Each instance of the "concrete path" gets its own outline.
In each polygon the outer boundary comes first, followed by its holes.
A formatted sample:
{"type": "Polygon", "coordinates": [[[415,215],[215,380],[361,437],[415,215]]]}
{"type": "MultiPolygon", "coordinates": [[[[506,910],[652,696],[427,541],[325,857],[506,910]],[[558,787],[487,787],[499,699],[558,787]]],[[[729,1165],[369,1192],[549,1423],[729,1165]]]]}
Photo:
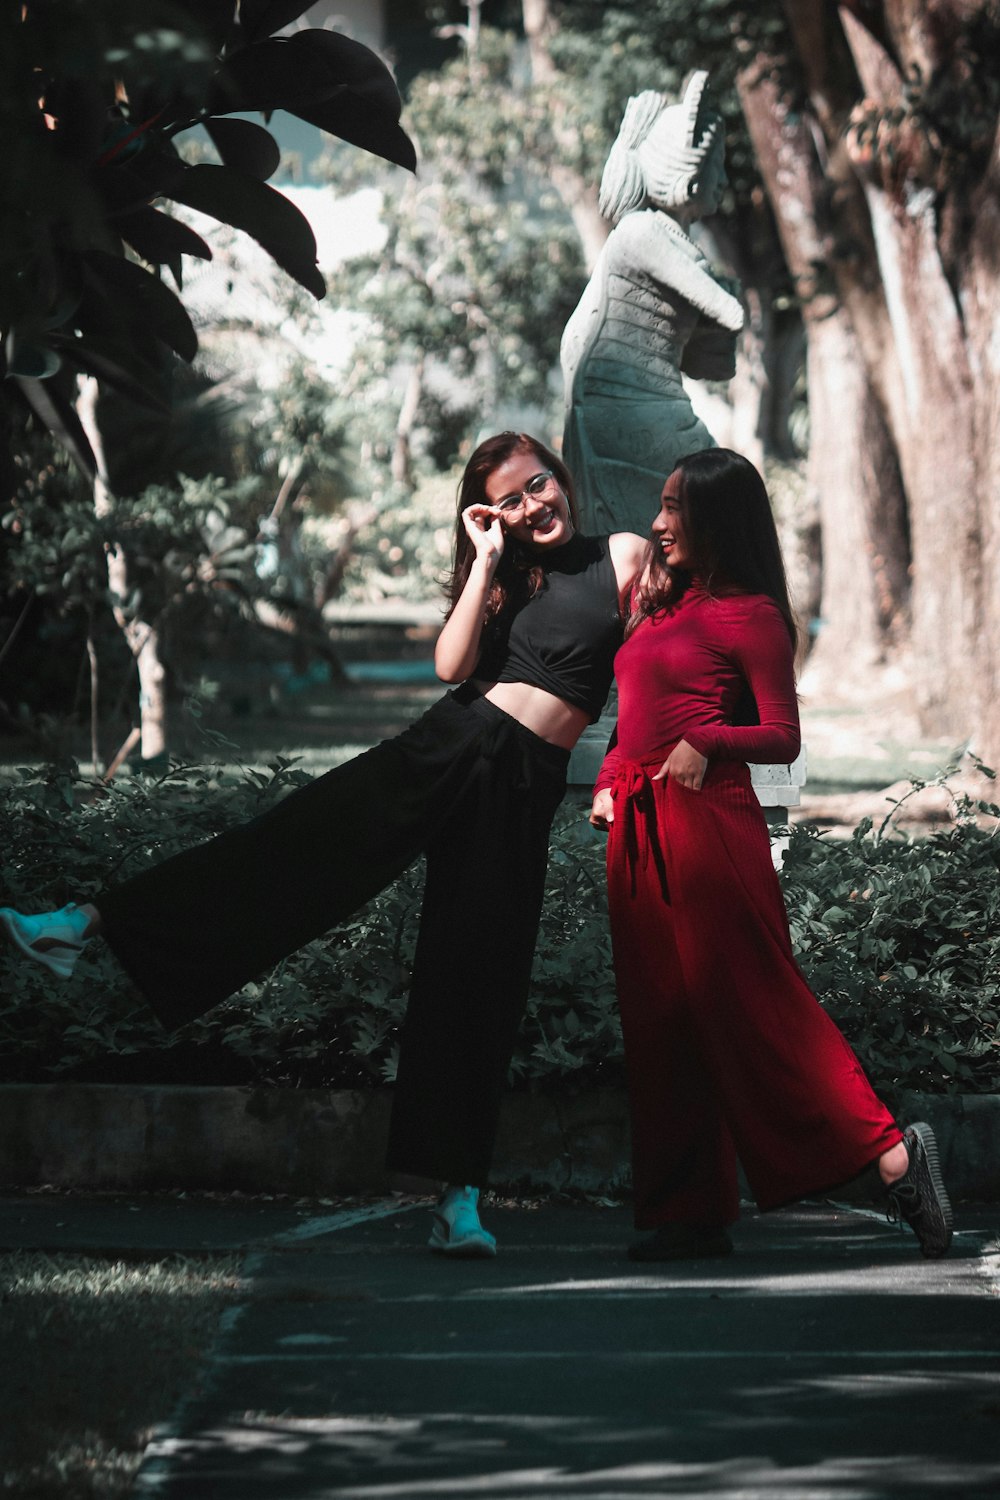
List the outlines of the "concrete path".
{"type": "Polygon", "coordinates": [[[496,1261],[450,1262],[426,1251],[427,1204],[394,1199],[328,1208],[138,1201],[119,1208],[117,1229],[79,1204],[34,1198],[7,1205],[5,1240],[45,1235],[44,1215],[61,1213],[48,1232],[97,1245],[131,1233],[138,1245],[179,1249],[185,1224],[189,1248],[249,1244],[246,1302],[227,1316],[203,1387],[149,1449],[135,1492],[140,1500],[418,1500],[434,1496],[494,1500],[629,1500],[638,1496],[713,1496],[736,1500],[909,1500],[1000,1496],[1000,1216],[958,1212],[955,1252],[944,1262],[923,1261],[913,1240],[864,1209],[818,1205],[741,1220],[731,1260],[636,1268],[623,1255],[632,1233],[627,1209],[544,1201],[483,1211],[501,1244],[496,1261]]]}

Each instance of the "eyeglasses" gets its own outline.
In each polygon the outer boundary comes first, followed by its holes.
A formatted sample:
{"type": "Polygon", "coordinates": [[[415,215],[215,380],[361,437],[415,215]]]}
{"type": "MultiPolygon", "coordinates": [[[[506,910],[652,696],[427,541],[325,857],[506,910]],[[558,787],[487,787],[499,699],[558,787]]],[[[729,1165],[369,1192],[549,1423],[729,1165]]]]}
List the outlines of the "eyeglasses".
{"type": "Polygon", "coordinates": [[[520,492],[505,497],[496,502],[495,509],[499,510],[504,518],[510,519],[522,512],[528,499],[535,499],[543,495],[557,483],[552,470],[545,470],[538,473],[531,478],[520,492]]]}

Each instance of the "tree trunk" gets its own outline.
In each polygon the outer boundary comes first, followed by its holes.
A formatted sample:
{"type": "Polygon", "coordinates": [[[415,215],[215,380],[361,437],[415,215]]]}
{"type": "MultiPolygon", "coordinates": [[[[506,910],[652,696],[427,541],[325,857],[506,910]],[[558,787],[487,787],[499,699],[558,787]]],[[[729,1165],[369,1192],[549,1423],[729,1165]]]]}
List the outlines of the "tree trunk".
{"type": "Polygon", "coordinates": [[[992,767],[1000,767],[1000,593],[1000,416],[1000,345],[996,334],[1000,321],[1000,294],[997,275],[997,247],[1000,242],[1000,137],[998,133],[980,192],[975,195],[967,254],[968,266],[962,301],[972,365],[978,373],[978,397],[974,410],[973,442],[978,482],[982,568],[981,613],[975,658],[981,708],[970,747],[992,767]]]}
{"type": "Polygon", "coordinates": [[[874,400],[850,321],[842,308],[808,325],[808,383],[812,418],[807,481],[820,510],[822,577],[820,627],[809,666],[814,691],[847,686],[852,677],[885,663],[905,640],[904,570],[898,551],[887,558],[879,543],[881,500],[885,488],[899,488],[895,457],[879,407],[874,400]]]}
{"type": "MultiPolygon", "coordinates": [[[[741,211],[732,227],[723,219],[712,220],[710,226],[695,225],[695,234],[704,249],[718,247],[709,259],[719,259],[740,281],[747,313],[746,326],[737,347],[736,373],[726,393],[731,410],[727,445],[746,455],[759,469],[767,456],[792,457],[793,447],[787,425],[791,389],[796,377],[795,364],[785,359],[786,330],[779,328],[775,315],[776,290],[786,279],[785,263],[772,212],[765,203],[756,203],[741,211]]],[[[721,435],[709,421],[709,428],[721,443],[721,435]]]]}
{"type": "Polygon", "coordinates": [[[391,458],[391,475],[394,482],[408,489],[413,487],[411,441],[420,406],[424,385],[426,357],[421,349],[415,358],[411,366],[397,421],[391,458]]]}
{"type": "MultiPolygon", "coordinates": [[[[591,273],[610,231],[610,226],[600,213],[598,206],[598,184],[589,183],[580,174],[564,162],[554,162],[551,167],[552,182],[571,216],[581,242],[587,274],[591,273]]],[[[549,51],[549,39],[558,28],[547,0],[522,0],[523,26],[528,43],[533,79],[541,85],[556,83],[560,76],[549,51]]],[[[554,109],[551,122],[554,138],[567,160],[576,155],[578,148],[575,130],[561,119],[558,109],[554,109]]]]}
{"type": "Polygon", "coordinates": [[[845,662],[862,669],[884,661],[905,635],[909,556],[900,479],[882,409],[862,359],[851,316],[824,270],[829,255],[821,231],[823,182],[809,121],[785,96],[781,79],[788,74],[774,58],[760,57],[738,79],[741,104],[774,211],[787,263],[800,296],[806,333],[810,423],[808,485],[820,515],[822,564],[821,627],[811,666],[813,678],[843,680],[845,662]]]}
{"type": "MultiPolygon", "coordinates": [[[[130,592],[128,557],[120,545],[107,548],[107,562],[109,589],[114,617],[124,636],[138,673],[141,759],[147,761],[162,757],[167,751],[167,711],[165,685],[166,674],[160,655],[160,638],[155,622],[148,622],[127,607],[130,592]]],[[[96,413],[99,386],[96,378],[87,376],[81,379],[77,411],[96,460],[96,469],[93,488],[95,512],[100,518],[109,515],[112,504],[103,445],[96,413]]]]}
{"type": "MultiPolygon", "coordinates": [[[[852,140],[852,159],[864,186],[893,337],[903,371],[902,402],[895,412],[895,436],[907,493],[913,556],[912,644],[920,670],[915,686],[924,727],[930,733],[968,735],[980,725],[987,703],[982,693],[981,662],[983,655],[980,636],[984,598],[983,555],[984,513],[975,432],[981,374],[972,367],[962,306],[961,285],[964,268],[955,266],[950,278],[942,261],[938,195],[915,174],[901,180],[896,162],[872,154],[867,141],[856,133],[852,140]]],[[[865,95],[884,114],[903,107],[906,79],[882,43],[844,8],[844,27],[865,95]]],[[[898,38],[900,64],[912,62],[926,71],[933,64],[910,29],[898,38]]],[[[924,143],[906,138],[905,121],[892,148],[897,153],[920,150],[924,143]]],[[[991,300],[995,316],[998,295],[994,274],[991,300]]]]}
{"type": "Polygon", "coordinates": [[[1000,37],[995,10],[985,3],[917,0],[844,0],[836,9],[817,0],[786,0],[785,8],[822,160],[822,197],[806,213],[825,229],[829,265],[897,455],[910,538],[913,685],[925,732],[971,741],[985,760],[1000,764],[1000,714],[995,643],[1000,622],[997,449],[1000,291],[996,254],[1000,195],[994,61],[1000,37]]]}

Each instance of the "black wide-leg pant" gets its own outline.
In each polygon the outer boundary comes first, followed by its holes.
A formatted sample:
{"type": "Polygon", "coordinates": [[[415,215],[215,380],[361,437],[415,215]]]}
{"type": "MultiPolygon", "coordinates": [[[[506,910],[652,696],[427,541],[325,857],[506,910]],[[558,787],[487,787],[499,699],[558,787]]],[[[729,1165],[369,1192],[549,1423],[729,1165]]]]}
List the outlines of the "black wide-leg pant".
{"type": "Polygon", "coordinates": [[[95,898],[108,942],[163,1024],[172,1028],[191,1020],[362,906],[425,851],[427,878],[390,1127],[388,1165],[396,1171],[476,1185],[486,1182],[506,1074],[526,1000],[541,908],[552,816],[565,791],[568,752],[544,741],[468,687],[444,697],[408,729],[295,791],[266,813],[149,869],[95,898]]]}

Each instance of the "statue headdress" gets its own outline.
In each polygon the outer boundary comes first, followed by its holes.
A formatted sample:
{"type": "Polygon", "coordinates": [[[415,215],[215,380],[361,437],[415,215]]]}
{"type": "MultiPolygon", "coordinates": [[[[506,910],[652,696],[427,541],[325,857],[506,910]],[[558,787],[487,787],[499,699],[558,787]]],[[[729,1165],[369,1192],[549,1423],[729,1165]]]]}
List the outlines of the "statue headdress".
{"type": "Polygon", "coordinates": [[[629,99],[618,136],[607,159],[600,187],[599,206],[602,214],[616,221],[650,198],[665,209],[682,206],[692,199],[702,167],[721,135],[722,120],[705,109],[706,71],[692,73],[679,103],[669,104],[665,95],[649,89],[629,99]]]}

